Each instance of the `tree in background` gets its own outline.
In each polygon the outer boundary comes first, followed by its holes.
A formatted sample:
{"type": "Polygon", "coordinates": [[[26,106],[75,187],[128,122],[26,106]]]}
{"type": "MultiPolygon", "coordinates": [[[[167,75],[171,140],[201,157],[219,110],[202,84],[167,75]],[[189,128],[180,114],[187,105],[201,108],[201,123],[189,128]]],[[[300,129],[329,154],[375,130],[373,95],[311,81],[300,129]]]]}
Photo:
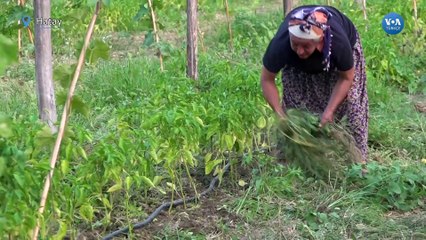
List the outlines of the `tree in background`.
{"type": "Polygon", "coordinates": [[[53,80],[52,57],[52,53],[51,30],[49,26],[37,23],[37,19],[46,19],[50,18],[50,0],[34,0],[34,11],[35,45],[35,57],[36,79],[37,92],[38,100],[39,116],[41,120],[47,123],[53,132],[57,131],[55,124],[57,120],[57,116],[55,100],[55,94],[53,80]]]}
{"type": "Polygon", "coordinates": [[[293,1],[291,0],[283,0],[283,6],[284,16],[286,16],[291,10],[293,5],[293,1]]]}

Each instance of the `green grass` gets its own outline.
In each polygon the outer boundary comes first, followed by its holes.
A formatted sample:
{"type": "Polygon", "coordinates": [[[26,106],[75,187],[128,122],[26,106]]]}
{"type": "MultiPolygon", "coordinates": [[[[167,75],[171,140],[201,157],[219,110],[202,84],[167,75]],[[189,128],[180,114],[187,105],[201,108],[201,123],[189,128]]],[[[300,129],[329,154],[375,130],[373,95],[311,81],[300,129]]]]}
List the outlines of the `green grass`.
{"type": "MultiPolygon", "coordinates": [[[[422,214],[426,209],[421,207],[414,213],[393,217],[383,203],[371,194],[371,190],[365,187],[354,187],[350,184],[345,182],[321,182],[299,173],[297,178],[292,177],[291,173],[283,168],[272,163],[262,166],[262,173],[255,173],[253,180],[246,194],[233,202],[231,211],[244,216],[246,223],[255,226],[261,231],[270,228],[287,228],[286,236],[290,239],[304,238],[313,239],[342,239],[346,238],[365,239],[409,239],[416,236],[424,236],[424,222],[416,221],[424,218],[422,214]],[[268,186],[268,191],[261,191],[263,185],[268,186]],[[287,183],[291,181],[290,188],[288,184],[279,185],[275,182],[287,183]],[[287,189],[286,193],[278,195],[283,189],[287,189]],[[257,184],[259,180],[263,181],[262,187],[257,184]],[[290,229],[297,229],[297,235],[290,229]],[[281,221],[278,226],[274,225],[277,221],[281,221]]],[[[271,239],[280,238],[279,233],[272,231],[261,237],[271,239]]]]}
{"type": "Polygon", "coordinates": [[[410,161],[418,161],[426,156],[426,118],[425,114],[416,111],[413,104],[408,95],[398,93],[397,89],[391,86],[386,86],[385,83],[378,81],[370,76],[368,85],[370,106],[370,114],[369,141],[372,146],[381,150],[385,149],[393,152],[395,158],[411,159],[410,161]]]}

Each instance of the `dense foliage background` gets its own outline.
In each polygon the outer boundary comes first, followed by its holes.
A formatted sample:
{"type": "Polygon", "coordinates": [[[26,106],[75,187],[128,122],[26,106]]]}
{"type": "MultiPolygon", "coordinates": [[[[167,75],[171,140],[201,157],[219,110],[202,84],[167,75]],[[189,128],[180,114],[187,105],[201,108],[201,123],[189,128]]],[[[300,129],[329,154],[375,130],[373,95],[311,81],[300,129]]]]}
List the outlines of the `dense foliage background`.
{"type": "MultiPolygon", "coordinates": [[[[244,178],[238,170],[223,178],[225,190],[234,193],[225,210],[240,217],[234,232],[226,229],[226,224],[217,227],[225,236],[238,237],[258,231],[261,238],[277,239],[280,235],[320,239],[361,237],[365,238],[425,236],[426,156],[426,115],[421,110],[426,102],[426,61],[425,0],[417,2],[418,19],[414,19],[413,1],[367,0],[367,21],[363,17],[362,7],[352,1],[331,1],[332,5],[340,9],[351,18],[359,30],[366,57],[370,106],[370,155],[369,174],[365,177],[358,176],[359,166],[351,166],[343,183],[324,182],[314,179],[292,166],[281,166],[265,152],[270,150],[272,143],[273,114],[262,97],[259,82],[262,55],[283,17],[281,1],[229,1],[230,21],[233,38],[231,43],[223,1],[199,1],[199,80],[195,82],[185,77],[186,47],[186,2],[176,0],[152,1],[158,19],[160,43],[154,41],[150,10],[146,2],[133,0],[104,2],[73,104],[73,110],[62,147],[46,211],[42,218],[42,239],[77,238],[80,234],[90,232],[99,237],[114,229],[131,224],[146,217],[153,208],[165,200],[202,191],[203,186],[197,175],[222,174],[222,166],[230,159],[238,160],[235,168],[249,168],[250,178],[244,178]],[[389,36],[381,28],[382,17],[390,12],[397,12],[405,18],[405,28],[401,34],[389,36]],[[389,219],[394,210],[405,211],[410,218],[389,219]],[[161,73],[156,53],[159,49],[165,58],[165,70],[161,73]]],[[[6,66],[0,80],[0,238],[25,239],[35,225],[43,181],[49,169],[48,161],[55,138],[47,127],[38,120],[34,70],[34,49],[24,28],[20,63],[16,63],[17,30],[23,26],[16,23],[23,16],[32,15],[33,7],[31,2],[19,8],[14,1],[0,1],[0,53],[4,57],[0,66],[6,66]]],[[[62,108],[78,54],[96,1],[90,0],[52,0],[52,18],[63,20],[61,28],[52,28],[52,35],[58,109],[62,108]]],[[[152,235],[204,239],[209,233],[185,229],[169,230],[151,233],[152,235]]],[[[296,4],[323,3],[328,1],[300,1],[296,4]]]]}

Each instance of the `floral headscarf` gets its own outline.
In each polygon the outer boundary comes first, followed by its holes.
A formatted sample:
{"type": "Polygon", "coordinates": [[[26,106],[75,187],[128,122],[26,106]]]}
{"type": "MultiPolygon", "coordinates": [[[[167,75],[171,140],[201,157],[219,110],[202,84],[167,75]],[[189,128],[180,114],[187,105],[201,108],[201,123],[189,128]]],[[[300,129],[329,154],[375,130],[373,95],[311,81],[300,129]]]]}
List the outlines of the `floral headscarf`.
{"type": "Polygon", "coordinates": [[[323,62],[322,62],[325,66],[324,71],[328,71],[330,67],[331,45],[332,36],[330,27],[327,23],[332,15],[328,10],[323,7],[312,7],[308,8],[303,8],[299,10],[292,14],[289,23],[289,31],[294,34],[298,37],[308,39],[314,39],[319,38],[324,34],[324,46],[322,51],[323,57],[323,62]]]}

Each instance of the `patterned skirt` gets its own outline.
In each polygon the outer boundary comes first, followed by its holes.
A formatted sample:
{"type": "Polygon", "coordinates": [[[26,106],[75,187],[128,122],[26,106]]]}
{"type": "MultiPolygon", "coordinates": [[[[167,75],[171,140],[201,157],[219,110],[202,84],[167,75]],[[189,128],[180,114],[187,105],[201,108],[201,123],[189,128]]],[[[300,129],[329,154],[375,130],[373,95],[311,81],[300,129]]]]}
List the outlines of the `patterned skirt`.
{"type": "MultiPolygon", "coordinates": [[[[338,75],[338,71],[332,71],[315,74],[307,73],[293,67],[286,66],[282,71],[283,97],[282,105],[283,109],[295,108],[307,110],[320,116],[326,108],[334,86],[337,81],[338,75]]],[[[368,116],[369,112],[368,108],[367,83],[366,79],[365,62],[363,51],[359,37],[358,37],[353,49],[353,56],[355,67],[355,75],[352,87],[350,89],[346,98],[338,108],[335,113],[335,120],[340,120],[346,117],[348,121],[348,126],[350,131],[356,142],[357,146],[361,151],[364,161],[367,161],[367,157],[368,149],[367,145],[368,137],[368,116]]]]}

